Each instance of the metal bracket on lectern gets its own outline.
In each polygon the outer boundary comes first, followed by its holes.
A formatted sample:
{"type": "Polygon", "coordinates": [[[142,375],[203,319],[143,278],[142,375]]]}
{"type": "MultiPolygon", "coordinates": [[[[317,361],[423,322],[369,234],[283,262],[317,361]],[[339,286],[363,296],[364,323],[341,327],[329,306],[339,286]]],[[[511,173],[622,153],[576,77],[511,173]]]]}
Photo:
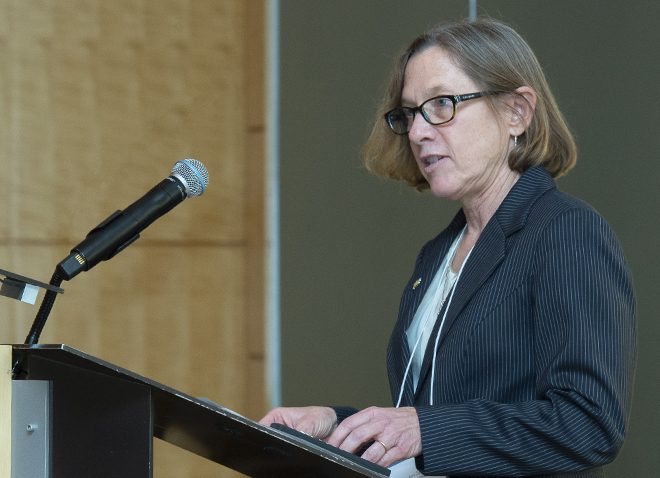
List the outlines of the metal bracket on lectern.
{"type": "Polygon", "coordinates": [[[12,459],[11,478],[47,478],[52,476],[51,472],[52,450],[51,446],[52,424],[52,382],[39,380],[17,380],[12,383],[11,426],[11,455],[12,459]]]}
{"type": "Polygon", "coordinates": [[[52,291],[60,294],[64,294],[64,289],[54,286],[11,272],[0,269],[0,276],[4,276],[0,281],[2,284],[0,288],[0,295],[12,298],[34,305],[39,288],[52,291]]]}

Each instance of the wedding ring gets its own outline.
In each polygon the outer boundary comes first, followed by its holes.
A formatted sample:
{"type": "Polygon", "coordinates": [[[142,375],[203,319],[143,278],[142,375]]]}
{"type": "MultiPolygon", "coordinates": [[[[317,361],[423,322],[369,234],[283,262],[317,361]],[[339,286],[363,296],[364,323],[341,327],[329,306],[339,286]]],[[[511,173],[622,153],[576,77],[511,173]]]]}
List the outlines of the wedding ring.
{"type": "Polygon", "coordinates": [[[294,429],[298,432],[308,436],[312,438],[315,438],[315,436],[310,434],[297,429],[294,429]]]}
{"type": "Polygon", "coordinates": [[[385,453],[387,453],[389,449],[385,443],[380,440],[376,440],[378,439],[374,440],[379,443],[384,447],[385,451],[385,453]]]}

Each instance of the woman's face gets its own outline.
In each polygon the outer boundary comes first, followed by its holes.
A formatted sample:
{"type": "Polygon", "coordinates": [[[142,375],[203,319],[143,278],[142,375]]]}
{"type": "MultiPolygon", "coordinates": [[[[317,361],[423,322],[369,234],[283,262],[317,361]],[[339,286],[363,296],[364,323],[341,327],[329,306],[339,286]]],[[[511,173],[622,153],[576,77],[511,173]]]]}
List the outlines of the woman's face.
{"type": "MultiPolygon", "coordinates": [[[[508,153],[513,143],[504,121],[497,115],[482,97],[458,103],[455,117],[448,123],[436,126],[429,124],[420,113],[416,115],[409,134],[410,145],[419,168],[435,196],[472,202],[487,194],[489,187],[496,183],[498,175],[510,172],[507,161],[508,153]]],[[[457,95],[478,92],[479,88],[454,62],[444,50],[438,47],[433,47],[415,55],[409,60],[405,73],[402,95],[402,106],[414,108],[430,98],[441,95],[457,95]]]]}

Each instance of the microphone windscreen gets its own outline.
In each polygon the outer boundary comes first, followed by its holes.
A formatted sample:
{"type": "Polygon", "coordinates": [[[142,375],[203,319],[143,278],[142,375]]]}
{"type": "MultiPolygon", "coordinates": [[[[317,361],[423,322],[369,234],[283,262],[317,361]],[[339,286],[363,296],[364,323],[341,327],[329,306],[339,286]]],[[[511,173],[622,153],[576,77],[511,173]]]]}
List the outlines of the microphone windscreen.
{"type": "Polygon", "coordinates": [[[200,196],[204,191],[208,185],[209,181],[209,177],[208,172],[202,163],[194,159],[185,159],[176,162],[171,174],[172,175],[183,181],[186,188],[187,197],[193,197],[200,196]]]}

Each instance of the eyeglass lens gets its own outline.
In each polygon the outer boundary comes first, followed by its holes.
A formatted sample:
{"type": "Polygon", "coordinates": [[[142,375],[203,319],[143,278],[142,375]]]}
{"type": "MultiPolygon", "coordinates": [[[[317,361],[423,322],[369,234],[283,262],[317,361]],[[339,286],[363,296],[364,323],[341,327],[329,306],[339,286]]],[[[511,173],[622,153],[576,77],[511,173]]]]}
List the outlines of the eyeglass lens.
{"type": "MultiPolygon", "coordinates": [[[[421,110],[426,121],[432,124],[436,125],[448,122],[454,117],[454,104],[451,98],[443,97],[436,97],[428,100],[419,107],[421,110]]],[[[409,132],[413,122],[417,108],[399,108],[389,113],[388,118],[388,122],[396,134],[403,134],[409,132]]]]}

